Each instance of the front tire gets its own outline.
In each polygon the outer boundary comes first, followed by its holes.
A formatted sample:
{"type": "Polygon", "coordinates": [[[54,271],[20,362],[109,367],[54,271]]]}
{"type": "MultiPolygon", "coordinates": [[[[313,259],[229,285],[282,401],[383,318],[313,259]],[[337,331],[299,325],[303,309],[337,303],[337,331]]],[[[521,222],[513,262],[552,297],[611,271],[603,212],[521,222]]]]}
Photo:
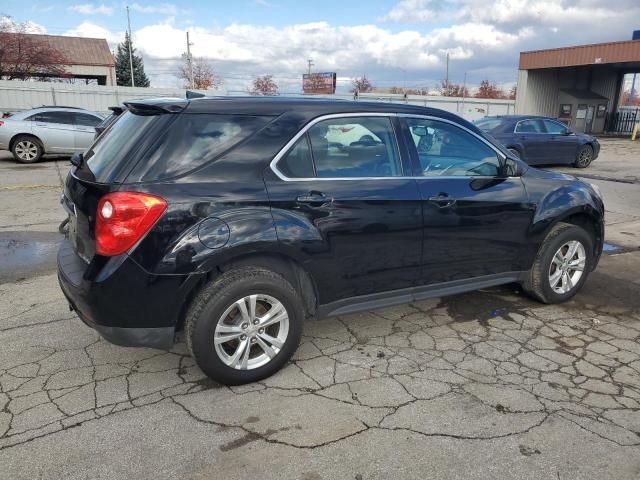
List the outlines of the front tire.
{"type": "Polygon", "coordinates": [[[297,348],[302,331],[304,309],[301,297],[284,277],[266,269],[254,267],[242,267],[226,272],[205,287],[195,298],[187,314],[185,326],[187,345],[198,366],[212,379],[227,385],[237,385],[258,381],[270,376],[282,368],[297,348]]]}
{"type": "Polygon", "coordinates": [[[589,166],[593,159],[594,152],[593,148],[589,145],[583,145],[579,150],[577,154],[573,165],[577,168],[585,168],[589,166]]]}
{"type": "Polygon", "coordinates": [[[570,299],[582,288],[593,265],[593,239],[585,230],[573,224],[559,223],[554,226],[545,239],[539,250],[528,277],[523,286],[524,290],[537,300],[549,304],[561,303],[570,299]]]}
{"type": "Polygon", "coordinates": [[[42,156],[44,152],[41,142],[34,137],[26,135],[21,135],[14,140],[12,145],[11,150],[15,160],[21,163],[28,164],[38,162],[42,156]]]}

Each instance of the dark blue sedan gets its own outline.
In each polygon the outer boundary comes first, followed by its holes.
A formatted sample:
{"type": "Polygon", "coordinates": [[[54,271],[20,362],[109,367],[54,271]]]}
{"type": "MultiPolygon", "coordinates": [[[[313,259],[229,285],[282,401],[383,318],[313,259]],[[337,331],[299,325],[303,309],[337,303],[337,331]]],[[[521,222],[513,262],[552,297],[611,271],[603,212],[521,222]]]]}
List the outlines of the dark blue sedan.
{"type": "Polygon", "coordinates": [[[575,132],[559,121],[548,117],[512,115],[506,116],[486,117],[475,122],[476,126],[489,134],[499,141],[513,154],[531,165],[552,164],[571,164],[578,168],[585,168],[598,156],[600,148],[598,140],[591,135],[575,132]]]}

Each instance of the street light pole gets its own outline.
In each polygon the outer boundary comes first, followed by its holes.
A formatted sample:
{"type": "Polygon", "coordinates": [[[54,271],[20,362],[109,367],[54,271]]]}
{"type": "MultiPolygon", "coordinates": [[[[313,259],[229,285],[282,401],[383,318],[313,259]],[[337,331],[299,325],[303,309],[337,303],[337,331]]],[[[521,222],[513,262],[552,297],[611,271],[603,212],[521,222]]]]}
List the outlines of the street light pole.
{"type": "Polygon", "coordinates": [[[187,57],[189,66],[190,82],[190,88],[193,90],[194,86],[193,63],[191,55],[190,48],[191,44],[189,40],[189,33],[187,30],[186,34],[187,44],[187,57]]]}
{"type": "Polygon", "coordinates": [[[131,86],[135,88],[134,73],[133,63],[132,56],[132,51],[131,30],[130,19],[129,10],[129,6],[126,6],[127,14],[128,25],[129,35],[129,54],[130,60],[131,82],[131,86]]]}

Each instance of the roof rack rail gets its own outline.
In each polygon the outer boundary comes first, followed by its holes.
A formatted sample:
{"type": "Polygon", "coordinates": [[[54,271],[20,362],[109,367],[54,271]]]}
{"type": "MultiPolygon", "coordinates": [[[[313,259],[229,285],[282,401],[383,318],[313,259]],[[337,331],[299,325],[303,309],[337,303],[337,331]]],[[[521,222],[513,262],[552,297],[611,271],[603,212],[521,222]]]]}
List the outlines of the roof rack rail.
{"type": "Polygon", "coordinates": [[[79,107],[70,106],[58,105],[42,105],[33,108],[64,108],[69,109],[86,110],[85,108],[79,107]]]}

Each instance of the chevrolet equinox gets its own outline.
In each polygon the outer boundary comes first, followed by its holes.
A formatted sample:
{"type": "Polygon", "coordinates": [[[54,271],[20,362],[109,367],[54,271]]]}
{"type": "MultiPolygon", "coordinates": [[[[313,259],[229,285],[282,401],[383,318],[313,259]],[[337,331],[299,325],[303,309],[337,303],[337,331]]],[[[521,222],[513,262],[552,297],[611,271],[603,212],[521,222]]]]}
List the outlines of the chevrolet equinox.
{"type": "Polygon", "coordinates": [[[124,346],[171,348],[177,331],[184,331],[188,348],[204,373],[225,385],[258,381],[281,369],[298,346],[304,319],[340,315],[515,282],[539,302],[560,303],[576,294],[598,262],[604,243],[604,206],[598,189],[569,176],[535,169],[525,164],[472,124],[448,112],[419,106],[302,98],[237,98],[163,99],[126,102],[127,110],[82,156],[77,154],[66,180],[62,202],[69,215],[69,232],[58,254],[58,274],[62,290],[80,319],[109,341],[124,346]]]}

